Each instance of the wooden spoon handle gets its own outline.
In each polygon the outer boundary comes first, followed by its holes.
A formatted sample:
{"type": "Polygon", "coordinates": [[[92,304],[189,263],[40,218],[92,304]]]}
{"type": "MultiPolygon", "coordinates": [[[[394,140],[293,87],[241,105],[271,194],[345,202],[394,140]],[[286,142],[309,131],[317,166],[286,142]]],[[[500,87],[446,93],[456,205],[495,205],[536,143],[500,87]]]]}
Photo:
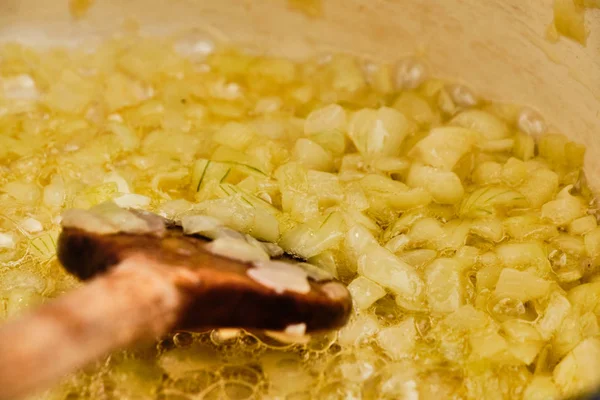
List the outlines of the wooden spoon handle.
{"type": "Polygon", "coordinates": [[[14,400],[48,387],[64,376],[107,354],[112,351],[132,344],[138,341],[156,338],[172,329],[188,303],[186,291],[180,289],[183,280],[188,278],[183,269],[159,264],[142,256],[135,256],[126,259],[108,273],[20,318],[6,324],[0,328],[0,400],[14,400]]]}

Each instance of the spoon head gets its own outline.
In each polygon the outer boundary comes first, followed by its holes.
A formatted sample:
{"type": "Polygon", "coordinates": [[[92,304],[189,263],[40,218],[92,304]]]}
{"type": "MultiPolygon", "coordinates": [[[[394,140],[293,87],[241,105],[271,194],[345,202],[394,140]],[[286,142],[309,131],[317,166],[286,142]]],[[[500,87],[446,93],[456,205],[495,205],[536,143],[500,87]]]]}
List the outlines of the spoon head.
{"type": "Polygon", "coordinates": [[[253,263],[240,261],[229,257],[221,251],[218,255],[211,251],[210,240],[197,235],[186,235],[180,227],[174,224],[166,224],[166,228],[160,235],[152,234],[118,233],[100,234],[78,228],[64,227],[58,242],[58,259],[68,271],[81,279],[86,280],[104,272],[131,257],[140,257],[191,273],[198,277],[197,284],[182,286],[191,300],[189,306],[179,320],[178,329],[242,328],[281,331],[289,330],[310,332],[337,329],[348,321],[352,306],[350,294],[344,285],[332,278],[323,278],[305,270],[301,263],[294,262],[290,259],[253,263]]]}

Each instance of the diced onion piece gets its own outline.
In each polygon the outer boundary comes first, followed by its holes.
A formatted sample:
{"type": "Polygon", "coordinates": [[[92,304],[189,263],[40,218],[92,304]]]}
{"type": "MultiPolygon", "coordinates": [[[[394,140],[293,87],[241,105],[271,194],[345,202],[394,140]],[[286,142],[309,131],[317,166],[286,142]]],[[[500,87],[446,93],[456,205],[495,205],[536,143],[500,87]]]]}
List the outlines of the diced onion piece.
{"type": "Polygon", "coordinates": [[[427,70],[425,64],[415,59],[407,59],[399,62],[396,67],[395,78],[396,89],[413,89],[418,87],[426,78],[427,70]]]}
{"type": "Polygon", "coordinates": [[[116,183],[118,192],[123,194],[130,193],[131,193],[129,186],[126,180],[116,172],[112,172],[105,177],[103,181],[105,183],[109,182],[113,182],[116,183]]]}
{"type": "Polygon", "coordinates": [[[407,159],[396,157],[380,157],[373,161],[372,166],[376,169],[380,171],[392,174],[393,173],[401,173],[405,171],[409,168],[410,164],[407,159]]]}
{"type": "Polygon", "coordinates": [[[214,240],[205,246],[208,251],[214,254],[237,260],[244,262],[252,262],[265,261],[269,260],[269,255],[262,249],[252,245],[243,240],[227,237],[219,237],[214,240]]]}
{"type": "Polygon", "coordinates": [[[413,266],[418,269],[422,268],[428,264],[436,258],[437,254],[436,250],[426,249],[415,249],[417,250],[405,251],[399,255],[400,259],[408,264],[413,266]]]}
{"type": "Polygon", "coordinates": [[[565,318],[559,328],[555,333],[552,339],[552,352],[555,359],[561,359],[578,345],[583,340],[589,337],[599,336],[600,330],[597,317],[593,312],[588,312],[582,315],[579,314],[575,308],[565,318]]]}
{"type": "Polygon", "coordinates": [[[402,92],[393,105],[393,107],[403,113],[406,117],[410,118],[420,125],[423,126],[428,126],[434,121],[434,113],[427,100],[418,94],[413,92],[402,92]]]}
{"type": "Polygon", "coordinates": [[[312,134],[307,138],[318,144],[324,149],[330,152],[335,156],[339,156],[343,155],[346,149],[346,139],[345,132],[336,130],[331,131],[325,131],[312,134]]]}
{"type": "Polygon", "coordinates": [[[439,92],[437,100],[437,105],[441,112],[446,116],[453,116],[459,111],[459,107],[455,104],[452,97],[446,88],[442,88],[439,92]]]}
{"type": "Polygon", "coordinates": [[[523,394],[523,400],[538,400],[559,399],[561,396],[559,389],[556,386],[551,376],[535,375],[531,381],[527,386],[523,394]]]}
{"type": "Polygon", "coordinates": [[[233,194],[227,197],[223,198],[205,201],[196,205],[194,209],[200,214],[207,215],[214,217],[221,221],[225,225],[240,232],[246,233],[250,234],[257,239],[269,242],[276,242],[279,237],[279,222],[276,216],[277,212],[271,205],[261,200],[254,196],[241,192],[238,188],[233,185],[221,185],[221,187],[233,194]]]}
{"type": "Polygon", "coordinates": [[[600,317],[600,282],[593,282],[591,283],[586,283],[572,288],[568,293],[568,299],[579,314],[584,314],[588,312],[593,312],[600,317]]]}
{"type": "Polygon", "coordinates": [[[535,143],[534,139],[530,136],[525,134],[516,134],[515,138],[513,150],[513,154],[518,158],[524,161],[526,161],[534,157],[535,151],[535,143]]]}
{"type": "Polygon", "coordinates": [[[20,100],[34,100],[39,97],[39,93],[36,87],[36,84],[29,74],[21,74],[10,78],[4,76],[0,81],[3,91],[3,97],[7,99],[20,100]]]}
{"type": "Polygon", "coordinates": [[[346,301],[351,297],[346,287],[342,283],[338,282],[327,282],[321,287],[321,291],[325,293],[328,297],[335,301],[342,301],[340,300],[346,301]]]}
{"type": "Polygon", "coordinates": [[[421,188],[414,188],[409,190],[398,192],[395,195],[388,199],[388,203],[394,210],[401,211],[405,211],[410,209],[428,205],[432,201],[432,197],[428,192],[421,188]]]}
{"type": "Polygon", "coordinates": [[[373,89],[375,91],[380,94],[388,94],[394,90],[393,86],[394,84],[392,76],[392,67],[388,64],[375,64],[371,62],[367,62],[364,66],[365,73],[367,82],[373,89]]]}
{"type": "Polygon", "coordinates": [[[423,189],[419,188],[408,189],[408,187],[402,183],[379,175],[369,174],[364,177],[360,180],[360,184],[363,190],[372,195],[368,198],[371,210],[376,214],[383,213],[391,208],[392,210],[402,211],[429,204],[432,199],[431,195],[423,189]]]}
{"type": "Polygon", "coordinates": [[[452,170],[460,159],[471,150],[477,139],[477,133],[471,130],[459,127],[441,127],[432,129],[428,135],[414,146],[408,155],[425,164],[430,166],[447,170],[452,170]]]}
{"type": "Polygon", "coordinates": [[[372,245],[365,248],[365,253],[360,256],[358,260],[358,272],[366,277],[398,294],[409,301],[414,301],[418,299],[422,296],[424,286],[423,282],[413,267],[407,264],[386,249],[378,245],[372,245]]]}
{"type": "Polygon", "coordinates": [[[496,249],[496,254],[505,266],[510,268],[523,269],[531,267],[535,268],[542,275],[550,271],[550,265],[545,251],[541,244],[536,242],[526,242],[522,243],[508,243],[500,245],[496,249]]]}
{"type": "Polygon", "coordinates": [[[32,204],[36,203],[40,196],[40,190],[35,183],[32,183],[17,181],[7,183],[0,188],[0,192],[6,193],[15,199],[23,203],[28,204],[32,204]]]}
{"type": "MultiPolygon", "coordinates": [[[[491,292],[495,286],[498,280],[502,270],[502,268],[494,263],[488,263],[484,267],[477,271],[476,276],[476,290],[479,292],[486,291],[491,292]]],[[[487,258],[490,253],[485,253],[481,258],[485,261],[489,261],[484,259],[487,258]]]]}
{"type": "Polygon", "coordinates": [[[241,334],[241,330],[236,328],[222,328],[212,332],[211,339],[215,340],[220,343],[226,342],[240,336],[241,334]]]}
{"type": "Polygon", "coordinates": [[[333,160],[331,154],[318,144],[308,139],[302,138],[297,140],[293,150],[293,158],[308,169],[311,169],[323,171],[330,171],[333,167],[333,160]]]}
{"type": "Polygon", "coordinates": [[[53,81],[48,91],[45,96],[44,101],[48,107],[56,111],[75,114],[83,112],[92,100],[96,90],[94,81],[86,79],[71,69],[64,69],[57,80],[53,81]]]}
{"type": "Polygon", "coordinates": [[[326,206],[339,203],[343,200],[344,194],[338,176],[332,173],[313,170],[309,170],[306,174],[307,182],[310,193],[317,197],[321,206],[326,206]]]}
{"type": "Polygon", "coordinates": [[[454,204],[460,201],[465,193],[461,182],[458,176],[454,173],[450,171],[446,171],[435,168],[413,163],[410,169],[406,182],[410,187],[421,187],[428,191],[432,196],[434,201],[441,204],[454,204]]]}
{"type": "Polygon", "coordinates": [[[61,226],[82,229],[87,231],[102,234],[110,234],[119,232],[119,229],[103,219],[84,210],[78,209],[74,209],[65,211],[62,215],[61,226]]]}
{"type": "Polygon", "coordinates": [[[437,241],[445,235],[445,231],[439,222],[434,218],[428,217],[419,220],[415,222],[410,231],[409,236],[411,243],[415,244],[431,242],[437,241]]]}
{"type": "Polygon", "coordinates": [[[177,199],[164,202],[159,207],[158,213],[163,216],[170,219],[179,219],[180,216],[192,209],[193,205],[192,203],[184,199],[177,199]]]}
{"type": "Polygon", "coordinates": [[[251,128],[247,125],[236,122],[228,122],[217,132],[213,135],[213,141],[222,145],[229,146],[237,150],[243,150],[250,144],[254,137],[254,134],[251,128]]]}
{"type": "Polygon", "coordinates": [[[529,109],[523,109],[518,117],[517,124],[520,131],[528,135],[537,136],[541,135],[545,132],[547,128],[545,122],[542,118],[536,111],[529,109]]]}
{"type": "Polygon", "coordinates": [[[535,341],[540,341],[541,337],[538,331],[532,323],[525,321],[517,319],[512,319],[506,321],[502,323],[502,329],[506,336],[511,339],[518,342],[535,341]]]}
{"type": "Polygon", "coordinates": [[[564,253],[578,257],[584,256],[585,251],[585,247],[584,242],[582,238],[562,233],[556,237],[552,239],[551,243],[564,253]]]}
{"type": "Polygon", "coordinates": [[[321,108],[313,110],[307,117],[304,123],[304,133],[308,136],[315,134],[332,131],[343,131],[346,126],[346,112],[342,107],[336,104],[332,104],[321,108]]]}
{"type": "Polygon", "coordinates": [[[591,231],[597,227],[597,221],[595,216],[591,215],[587,215],[576,219],[570,222],[568,226],[568,230],[570,234],[575,235],[583,235],[591,231]]]}
{"type": "Polygon", "coordinates": [[[436,237],[433,241],[437,249],[441,251],[448,250],[457,250],[466,244],[468,233],[469,235],[471,221],[469,220],[454,219],[446,223],[443,228],[444,234],[439,237],[436,237]]]}
{"type": "Polygon", "coordinates": [[[584,8],[579,6],[572,0],[554,0],[554,19],[553,23],[558,33],[574,40],[584,45],[586,44],[588,33],[585,26],[585,19],[584,8]]]}
{"type": "Polygon", "coordinates": [[[469,341],[472,351],[472,356],[482,359],[491,359],[508,350],[508,344],[505,338],[495,332],[483,331],[485,332],[475,332],[469,336],[469,341]]]}
{"type": "Polygon", "coordinates": [[[380,330],[379,324],[376,318],[370,315],[364,314],[357,317],[340,330],[338,336],[338,342],[343,346],[353,346],[359,344],[360,342],[373,336],[380,330]]]}
{"type": "Polygon", "coordinates": [[[324,271],[328,274],[337,279],[338,277],[338,273],[337,269],[338,265],[336,255],[333,251],[328,250],[308,259],[309,262],[324,271]]]}
{"type": "Polygon", "coordinates": [[[553,372],[554,381],[560,389],[562,394],[568,396],[573,396],[588,392],[596,388],[598,380],[597,373],[600,367],[600,339],[596,338],[588,338],[583,341],[568,354],[555,368],[553,372]]]}
{"type": "Polygon", "coordinates": [[[21,227],[25,230],[30,233],[35,233],[39,232],[43,230],[43,226],[41,222],[34,218],[30,217],[23,220],[20,224],[21,227]]]}
{"type": "Polygon", "coordinates": [[[543,223],[539,217],[539,212],[532,214],[520,215],[504,219],[503,224],[507,234],[515,239],[520,240],[528,239],[529,240],[547,240],[555,237],[559,235],[557,227],[549,223],[543,223]]]}
{"type": "Polygon", "coordinates": [[[476,106],[479,102],[478,98],[471,89],[463,85],[459,84],[455,84],[447,87],[447,89],[452,98],[454,103],[462,107],[471,107],[476,106]]]}
{"type": "Polygon", "coordinates": [[[478,148],[482,151],[490,153],[496,153],[507,152],[511,150],[514,146],[515,142],[513,138],[504,138],[506,139],[489,140],[482,142],[478,144],[478,148]]]}
{"type": "Polygon", "coordinates": [[[9,233],[0,233],[0,248],[6,249],[10,249],[14,248],[16,244],[13,236],[9,233]]]}
{"type": "Polygon", "coordinates": [[[500,275],[494,292],[498,297],[516,299],[524,302],[545,296],[550,291],[550,282],[542,279],[526,271],[521,271],[511,268],[504,268],[500,275]]]}
{"type": "Polygon", "coordinates": [[[311,337],[308,335],[303,335],[291,334],[286,332],[272,331],[264,331],[266,335],[282,343],[287,344],[307,344],[310,340],[311,337]]]}
{"type": "Polygon", "coordinates": [[[459,212],[460,216],[469,218],[486,217],[492,216],[496,214],[497,208],[506,209],[510,209],[516,207],[522,207],[527,205],[526,198],[519,192],[500,186],[490,186],[477,189],[464,198],[460,207],[459,212]]]}
{"type": "Polygon", "coordinates": [[[279,245],[289,252],[307,259],[336,246],[340,243],[344,235],[343,231],[344,223],[343,216],[339,213],[335,212],[324,218],[320,218],[298,225],[294,228],[284,233],[279,241],[279,245]]]}
{"type": "Polygon", "coordinates": [[[264,242],[257,240],[253,237],[247,234],[245,236],[245,240],[249,243],[259,248],[267,253],[271,257],[281,257],[284,253],[283,249],[279,246],[277,244],[268,242],[264,242]]]}
{"type": "Polygon", "coordinates": [[[299,324],[294,324],[286,326],[284,333],[291,335],[299,336],[303,336],[306,332],[306,324],[304,323],[297,323],[299,324]]]}
{"type": "Polygon", "coordinates": [[[471,305],[464,305],[454,312],[446,316],[443,321],[445,324],[454,329],[464,331],[478,331],[487,327],[490,323],[491,317],[481,311],[477,310],[471,305]]]}
{"type": "Polygon", "coordinates": [[[52,179],[50,184],[43,188],[43,200],[44,204],[50,207],[57,208],[62,206],[64,202],[66,196],[66,192],[64,183],[62,179],[56,174],[52,179]]]}
{"type": "Polygon", "coordinates": [[[508,350],[513,357],[526,365],[531,365],[541,351],[543,347],[543,342],[539,341],[517,342],[508,340],[508,346],[509,346],[508,350]]]}
{"type": "Polygon", "coordinates": [[[365,253],[370,246],[379,244],[371,232],[363,225],[357,223],[347,231],[344,240],[344,247],[348,253],[348,258],[352,269],[356,271],[358,259],[361,255],[365,253]]]}
{"type": "Polygon", "coordinates": [[[348,289],[351,294],[354,303],[359,310],[363,310],[369,308],[372,304],[385,295],[385,290],[378,284],[362,276],[359,276],[348,285],[348,289]]]}
{"type": "Polygon", "coordinates": [[[600,228],[597,227],[585,234],[584,239],[584,244],[586,251],[587,255],[592,258],[595,262],[600,259],[600,228]]]}
{"type": "Polygon", "coordinates": [[[417,336],[417,331],[415,325],[414,317],[409,317],[397,326],[383,328],[377,333],[376,338],[377,343],[385,352],[389,356],[394,360],[398,360],[410,356],[416,344],[417,336]]]}
{"type": "Polygon", "coordinates": [[[460,113],[451,120],[450,124],[473,130],[479,132],[487,140],[495,140],[507,138],[509,132],[508,128],[505,123],[494,115],[485,111],[477,110],[467,110],[460,113]]]}
{"type": "MultiPolygon", "coordinates": [[[[118,141],[125,151],[130,151],[134,150],[139,147],[140,143],[140,138],[134,133],[132,129],[125,125],[121,123],[123,121],[121,117],[117,114],[113,114],[108,118],[112,117],[116,121],[109,121],[106,125],[107,130],[113,133],[118,141]]],[[[123,193],[128,193],[121,191],[120,187],[119,190],[123,193]]]]}
{"type": "Polygon", "coordinates": [[[216,232],[220,228],[224,225],[219,219],[210,216],[204,215],[187,215],[182,218],[181,222],[185,234],[203,234],[216,232]]]}
{"type": "Polygon", "coordinates": [[[470,228],[470,232],[482,238],[493,242],[497,242],[501,241],[504,237],[504,228],[502,223],[500,219],[493,217],[489,217],[487,218],[481,218],[474,220],[471,224],[470,228]]]}
{"type": "Polygon", "coordinates": [[[397,236],[396,236],[388,241],[385,245],[384,247],[390,251],[394,253],[396,253],[404,249],[404,247],[408,245],[410,242],[410,238],[408,235],[402,234],[397,236]]]}
{"type": "Polygon", "coordinates": [[[360,153],[371,158],[383,155],[394,156],[400,153],[402,143],[409,130],[408,121],[401,112],[391,108],[384,107],[377,109],[362,109],[353,114],[349,122],[348,129],[348,135],[360,153]]]}
{"type": "Polygon", "coordinates": [[[164,223],[160,217],[150,213],[144,214],[129,211],[121,208],[112,202],[108,202],[97,205],[89,210],[74,209],[68,210],[62,215],[61,224],[65,227],[77,228],[96,233],[105,234],[121,232],[142,234],[149,233],[161,235],[164,233],[164,223]]]}
{"type": "Polygon", "coordinates": [[[447,258],[438,258],[429,265],[425,271],[425,277],[427,289],[427,298],[429,307],[433,312],[442,313],[448,313],[457,310],[464,302],[463,283],[461,277],[461,265],[455,260],[447,258]]]}
{"type": "Polygon", "coordinates": [[[264,286],[274,290],[277,293],[282,293],[285,291],[291,291],[303,294],[310,292],[310,286],[307,277],[308,275],[305,270],[293,264],[277,261],[253,262],[254,268],[248,269],[247,273],[251,278],[264,286]]]}
{"type": "Polygon", "coordinates": [[[503,169],[502,165],[496,162],[487,161],[477,165],[473,171],[472,179],[476,184],[483,185],[497,184],[501,182],[503,169]]]}
{"type": "Polygon", "coordinates": [[[318,282],[331,280],[335,277],[324,269],[310,263],[302,262],[295,265],[303,269],[307,274],[308,277],[318,282]]]}
{"type": "Polygon", "coordinates": [[[507,161],[502,168],[502,174],[501,172],[502,179],[508,186],[514,187],[524,182],[527,177],[527,168],[526,164],[522,161],[518,159],[511,157],[507,161]]]}
{"type": "Polygon", "coordinates": [[[564,319],[568,314],[571,309],[571,304],[567,298],[558,292],[554,292],[550,295],[550,299],[546,309],[542,317],[537,322],[537,328],[544,340],[548,340],[560,326],[564,319]]]}
{"type": "Polygon", "coordinates": [[[527,365],[531,364],[539,353],[544,345],[544,342],[535,326],[530,322],[518,319],[510,319],[502,323],[502,331],[509,342],[509,351],[515,358],[527,365]]]}
{"type": "Polygon", "coordinates": [[[148,206],[152,200],[149,197],[138,194],[128,193],[121,196],[114,198],[113,200],[119,207],[128,208],[142,208],[148,206]]]}
{"type": "Polygon", "coordinates": [[[478,261],[481,251],[477,247],[465,245],[457,249],[454,259],[460,263],[463,271],[468,268],[472,267],[478,261]]]}
{"type": "Polygon", "coordinates": [[[526,198],[529,203],[529,205],[536,208],[549,201],[550,201],[558,189],[559,178],[556,173],[548,169],[541,168],[529,173],[529,179],[518,188],[518,191],[526,198]]]}
{"type": "Polygon", "coordinates": [[[575,196],[573,196],[568,192],[568,188],[566,188],[558,194],[556,199],[546,203],[542,206],[541,213],[542,218],[548,220],[554,224],[560,226],[567,225],[572,221],[584,215],[586,210],[585,206],[581,199],[575,196]]]}

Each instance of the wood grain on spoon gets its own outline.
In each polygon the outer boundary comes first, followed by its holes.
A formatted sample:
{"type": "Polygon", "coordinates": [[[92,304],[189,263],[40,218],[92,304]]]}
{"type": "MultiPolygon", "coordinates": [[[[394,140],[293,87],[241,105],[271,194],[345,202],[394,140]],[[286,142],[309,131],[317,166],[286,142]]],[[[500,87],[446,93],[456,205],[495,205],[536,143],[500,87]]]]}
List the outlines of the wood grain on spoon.
{"type": "Polygon", "coordinates": [[[63,265],[72,273],[89,283],[5,325],[0,328],[0,400],[17,399],[49,386],[62,377],[113,351],[143,340],[150,340],[175,329],[203,329],[229,327],[283,331],[289,326],[305,324],[307,332],[338,328],[347,322],[351,308],[351,299],[346,289],[338,282],[309,280],[310,290],[306,294],[290,291],[279,292],[252,279],[247,272],[253,265],[211,254],[206,248],[208,241],[199,237],[184,235],[179,227],[170,227],[162,236],[126,234],[122,233],[104,235],[66,227],[59,238],[58,256],[63,265]]]}

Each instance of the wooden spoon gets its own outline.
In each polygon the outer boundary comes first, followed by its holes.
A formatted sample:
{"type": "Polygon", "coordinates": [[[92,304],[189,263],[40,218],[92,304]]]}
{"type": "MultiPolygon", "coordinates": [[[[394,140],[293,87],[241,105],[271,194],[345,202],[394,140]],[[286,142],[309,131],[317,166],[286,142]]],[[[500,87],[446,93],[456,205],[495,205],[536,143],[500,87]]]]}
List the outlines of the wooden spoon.
{"type": "MultiPolygon", "coordinates": [[[[319,281],[308,277],[309,287],[304,291],[285,290],[253,277],[249,271],[257,268],[256,264],[246,263],[211,253],[208,248],[209,240],[198,236],[185,235],[179,226],[169,224],[161,235],[124,233],[100,234],[76,228],[64,228],[59,238],[58,257],[67,270],[84,280],[90,280],[87,284],[5,325],[0,328],[0,400],[17,399],[48,387],[64,376],[113,351],[144,340],[151,340],[176,329],[191,330],[229,327],[294,332],[309,332],[339,328],[347,322],[351,309],[351,298],[346,288],[340,283],[330,279],[319,281]]],[[[277,263],[277,269],[286,267],[277,263]]]]}

